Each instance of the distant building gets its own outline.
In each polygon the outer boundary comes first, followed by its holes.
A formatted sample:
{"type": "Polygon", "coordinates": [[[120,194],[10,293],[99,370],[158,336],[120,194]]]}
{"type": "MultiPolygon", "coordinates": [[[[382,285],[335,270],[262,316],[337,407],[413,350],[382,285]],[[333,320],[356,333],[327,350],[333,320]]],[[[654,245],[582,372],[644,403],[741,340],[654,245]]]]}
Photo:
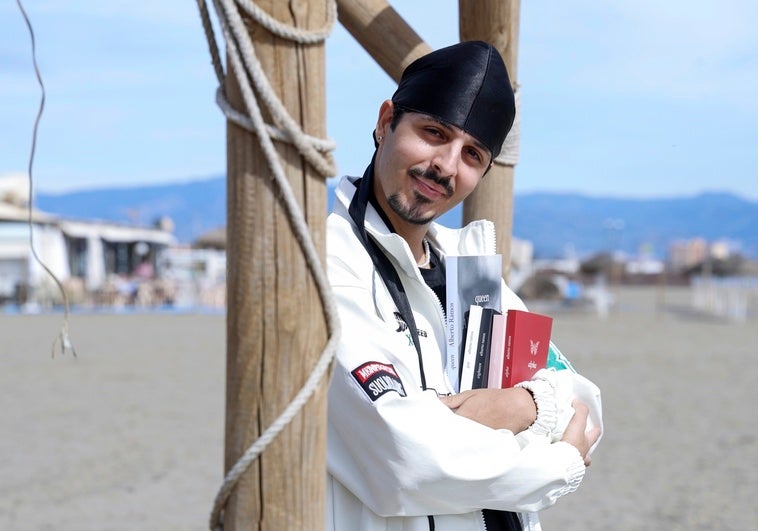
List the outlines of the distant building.
{"type": "Polygon", "coordinates": [[[673,242],[669,248],[669,264],[673,272],[679,272],[692,270],[700,266],[709,261],[726,261],[735,255],[735,243],[727,240],[718,240],[709,242],[702,238],[694,238],[689,240],[681,240],[673,242]]]}
{"type": "Polygon", "coordinates": [[[29,208],[27,181],[15,175],[0,179],[0,301],[27,302],[46,305],[58,303],[61,299],[55,282],[45,268],[66,286],[68,295],[74,298],[101,297],[109,288],[113,288],[117,279],[124,280],[154,272],[156,261],[161,252],[176,242],[174,236],[164,228],[133,227],[109,222],[65,219],[29,208]]]}
{"type": "Polygon", "coordinates": [[[628,275],[635,275],[639,276],[650,275],[659,275],[665,272],[665,265],[662,261],[649,257],[640,257],[642,258],[632,259],[625,263],[625,273],[628,275]]]}
{"type": "Polygon", "coordinates": [[[534,246],[531,241],[512,237],[511,240],[511,268],[518,270],[527,270],[531,268],[534,254],[534,246]]]}
{"type": "Polygon", "coordinates": [[[173,288],[172,295],[172,304],[177,307],[189,307],[222,308],[226,307],[226,250],[214,248],[169,247],[161,254],[157,264],[158,276],[166,282],[170,282],[173,288]]]}
{"type": "Polygon", "coordinates": [[[692,238],[694,239],[674,241],[669,248],[669,263],[672,270],[676,272],[685,270],[704,262],[708,255],[708,245],[705,239],[701,238],[692,238]]]}

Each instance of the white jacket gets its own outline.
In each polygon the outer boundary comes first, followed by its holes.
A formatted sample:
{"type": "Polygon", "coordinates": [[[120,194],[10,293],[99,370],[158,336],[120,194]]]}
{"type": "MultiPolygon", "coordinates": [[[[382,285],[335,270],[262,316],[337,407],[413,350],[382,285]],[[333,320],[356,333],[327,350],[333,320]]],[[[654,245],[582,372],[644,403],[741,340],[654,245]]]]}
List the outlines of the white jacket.
{"type": "MultiPolygon", "coordinates": [[[[395,318],[395,304],[356,234],[347,209],[355,191],[354,178],[342,178],[334,208],[327,221],[328,273],[340,312],[342,336],[329,389],[328,408],[328,531],[429,531],[429,515],[433,515],[435,531],[485,530],[481,507],[518,512],[524,529],[540,529],[536,513],[578,487],[586,471],[581,456],[573,446],[559,439],[573,412],[570,403],[573,396],[580,396],[590,408],[594,424],[600,424],[600,394],[594,384],[571,371],[542,370],[526,386],[534,393],[538,408],[538,419],[531,428],[515,436],[509,430],[494,430],[454,413],[440,402],[437,395],[453,392],[445,375],[444,313],[440,301],[421,276],[406,241],[388,230],[376,211],[369,204],[365,222],[366,230],[393,259],[412,307],[421,345],[427,391],[422,390],[419,358],[409,335],[395,318]]],[[[491,254],[495,252],[495,233],[491,222],[480,221],[456,230],[433,224],[427,236],[440,257],[453,254],[491,254]]],[[[525,309],[523,302],[503,283],[502,307],[525,309]]]]}

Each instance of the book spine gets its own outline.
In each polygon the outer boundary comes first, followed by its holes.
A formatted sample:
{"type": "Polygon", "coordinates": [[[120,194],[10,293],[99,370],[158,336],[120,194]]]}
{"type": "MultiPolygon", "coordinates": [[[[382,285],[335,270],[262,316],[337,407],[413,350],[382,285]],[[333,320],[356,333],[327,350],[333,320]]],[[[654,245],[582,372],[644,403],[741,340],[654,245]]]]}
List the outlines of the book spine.
{"type": "Polygon", "coordinates": [[[482,307],[473,304],[469,309],[466,328],[467,329],[464,346],[464,353],[461,361],[460,392],[472,389],[476,359],[476,350],[481,322],[482,312],[482,307]]]}
{"type": "Polygon", "coordinates": [[[491,344],[492,320],[495,310],[491,308],[483,308],[480,327],[478,334],[478,341],[476,347],[476,361],[474,369],[472,388],[475,389],[486,388],[488,381],[489,355],[491,344]]]}
{"type": "Polygon", "coordinates": [[[456,256],[448,256],[445,264],[446,272],[447,297],[446,306],[446,346],[447,344],[445,372],[452,389],[459,390],[460,356],[461,351],[460,346],[461,329],[463,317],[460,313],[460,302],[457,296],[458,261],[456,256]]]}
{"type": "Polygon", "coordinates": [[[501,388],[508,388],[512,386],[513,354],[513,318],[514,310],[509,310],[506,319],[506,325],[504,337],[504,349],[502,375],[501,388]]]}
{"type": "Polygon", "coordinates": [[[505,343],[505,323],[506,315],[496,312],[493,316],[492,320],[491,343],[488,371],[488,377],[487,388],[501,388],[502,384],[502,379],[503,363],[505,343]]]}

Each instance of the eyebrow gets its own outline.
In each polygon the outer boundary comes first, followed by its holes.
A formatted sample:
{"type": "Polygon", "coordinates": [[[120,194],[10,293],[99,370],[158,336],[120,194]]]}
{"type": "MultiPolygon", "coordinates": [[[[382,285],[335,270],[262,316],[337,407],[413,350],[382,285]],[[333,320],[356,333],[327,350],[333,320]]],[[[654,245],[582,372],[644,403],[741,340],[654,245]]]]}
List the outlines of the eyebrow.
{"type": "Polygon", "coordinates": [[[437,118],[433,116],[422,113],[419,113],[423,116],[432,121],[436,123],[447,130],[451,131],[460,130],[469,135],[476,146],[492,156],[488,147],[481,142],[470,134],[457,127],[452,125],[437,118]]]}

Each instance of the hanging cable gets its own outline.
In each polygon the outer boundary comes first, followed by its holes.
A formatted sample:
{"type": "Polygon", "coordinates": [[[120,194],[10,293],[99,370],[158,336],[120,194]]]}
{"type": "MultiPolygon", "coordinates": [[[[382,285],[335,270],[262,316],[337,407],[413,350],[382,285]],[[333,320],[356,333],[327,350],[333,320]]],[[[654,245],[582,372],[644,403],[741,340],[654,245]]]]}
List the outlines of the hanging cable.
{"type": "Polygon", "coordinates": [[[56,347],[60,347],[61,355],[70,351],[76,358],[76,352],[70,340],[68,328],[69,322],[69,303],[67,294],[61,282],[53,272],[40,258],[35,249],[33,236],[34,232],[33,227],[33,164],[35,155],[37,134],[40,121],[43,113],[45,101],[45,89],[36,58],[36,47],[34,31],[29,18],[22,4],[21,0],[17,0],[17,4],[25,21],[30,33],[33,64],[37,80],[41,90],[40,103],[34,124],[28,167],[28,177],[29,191],[28,210],[29,244],[33,258],[55,282],[62,296],[64,308],[64,319],[58,336],[53,343],[51,355],[55,357],[56,347]]]}

